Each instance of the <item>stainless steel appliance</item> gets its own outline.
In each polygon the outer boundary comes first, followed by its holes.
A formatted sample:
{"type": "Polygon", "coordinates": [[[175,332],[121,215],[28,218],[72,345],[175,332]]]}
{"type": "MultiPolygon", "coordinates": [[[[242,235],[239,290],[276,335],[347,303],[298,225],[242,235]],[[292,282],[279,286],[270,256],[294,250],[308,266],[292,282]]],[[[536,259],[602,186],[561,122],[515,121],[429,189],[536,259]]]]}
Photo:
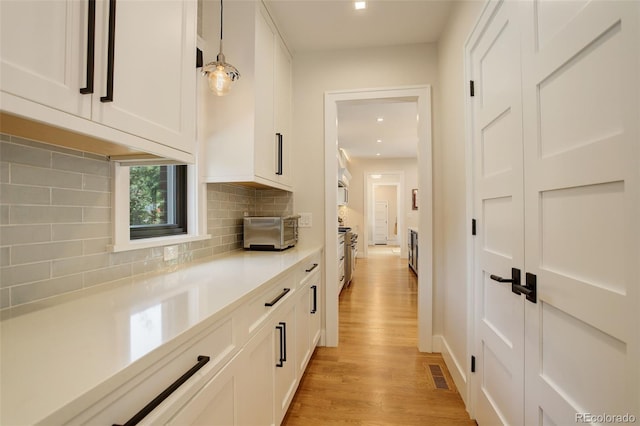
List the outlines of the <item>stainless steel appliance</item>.
{"type": "Polygon", "coordinates": [[[281,217],[244,217],[244,248],[254,250],[283,250],[295,246],[298,240],[298,223],[299,215],[293,215],[281,217]]]}
{"type": "Polygon", "coordinates": [[[358,234],[353,231],[351,227],[339,227],[339,232],[345,232],[345,260],[344,264],[345,270],[345,286],[347,286],[351,283],[353,274],[355,268],[357,252],[357,242],[358,234]]]}

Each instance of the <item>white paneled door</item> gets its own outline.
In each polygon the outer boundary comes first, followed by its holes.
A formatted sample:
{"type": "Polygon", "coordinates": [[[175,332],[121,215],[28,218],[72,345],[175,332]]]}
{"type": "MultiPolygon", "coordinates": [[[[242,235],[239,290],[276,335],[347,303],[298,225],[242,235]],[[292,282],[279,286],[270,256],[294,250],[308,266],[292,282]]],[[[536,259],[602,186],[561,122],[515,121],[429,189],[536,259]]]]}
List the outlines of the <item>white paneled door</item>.
{"type": "Polygon", "coordinates": [[[524,383],[524,300],[512,293],[511,283],[497,281],[499,277],[505,280],[512,279],[512,268],[522,269],[524,264],[523,213],[522,125],[520,63],[520,29],[517,20],[517,3],[505,1],[497,7],[495,12],[485,23],[484,36],[479,39],[470,52],[472,72],[474,76],[473,128],[474,176],[475,195],[474,208],[480,225],[475,240],[475,265],[474,270],[477,334],[476,355],[478,380],[476,416],[480,425],[518,424],[522,421],[524,383]]]}
{"type": "Polygon", "coordinates": [[[640,353],[639,232],[639,160],[640,36],[639,31],[640,1],[587,1],[558,2],[541,1],[522,4],[527,19],[524,26],[523,63],[525,202],[525,271],[537,277],[538,302],[526,304],[525,370],[526,424],[617,423],[621,421],[587,419],[587,415],[602,416],[634,415],[640,422],[640,353]]]}
{"type": "Polygon", "coordinates": [[[474,213],[478,221],[474,250],[474,278],[476,375],[472,386],[476,417],[480,426],[497,424],[556,425],[583,423],[618,423],[640,418],[640,285],[637,266],[640,260],[640,130],[640,30],[640,2],[625,1],[519,2],[489,2],[467,46],[468,69],[476,91],[471,101],[474,213]]]}
{"type": "Polygon", "coordinates": [[[388,201],[375,201],[374,222],[374,240],[375,244],[387,244],[388,240],[388,201]]]}

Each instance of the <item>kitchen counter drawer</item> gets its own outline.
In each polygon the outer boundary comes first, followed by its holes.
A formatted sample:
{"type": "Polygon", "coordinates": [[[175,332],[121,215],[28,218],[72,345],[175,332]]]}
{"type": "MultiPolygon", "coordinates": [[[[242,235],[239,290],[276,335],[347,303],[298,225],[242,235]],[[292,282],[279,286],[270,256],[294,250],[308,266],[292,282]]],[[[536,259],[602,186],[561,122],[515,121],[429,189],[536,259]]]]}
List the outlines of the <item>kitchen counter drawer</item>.
{"type": "Polygon", "coordinates": [[[282,277],[278,278],[255,296],[251,299],[246,308],[245,315],[249,337],[263,325],[271,312],[272,312],[295,292],[296,287],[295,282],[295,274],[291,272],[282,277]],[[270,304],[273,306],[266,306],[270,304]]]}
{"type": "MultiPolygon", "coordinates": [[[[187,372],[197,365],[201,367],[166,399],[156,410],[161,411],[163,405],[176,404],[175,398],[186,401],[196,393],[201,386],[197,386],[203,377],[215,374],[236,354],[243,343],[238,341],[238,313],[233,313],[197,334],[146,369],[118,386],[110,393],[69,421],[62,418],[50,418],[45,421],[66,424],[108,424],[119,425],[124,424],[161,393],[187,372]],[[209,357],[208,361],[198,357],[209,357]]],[[[148,416],[153,417],[153,411],[148,416]]]]}

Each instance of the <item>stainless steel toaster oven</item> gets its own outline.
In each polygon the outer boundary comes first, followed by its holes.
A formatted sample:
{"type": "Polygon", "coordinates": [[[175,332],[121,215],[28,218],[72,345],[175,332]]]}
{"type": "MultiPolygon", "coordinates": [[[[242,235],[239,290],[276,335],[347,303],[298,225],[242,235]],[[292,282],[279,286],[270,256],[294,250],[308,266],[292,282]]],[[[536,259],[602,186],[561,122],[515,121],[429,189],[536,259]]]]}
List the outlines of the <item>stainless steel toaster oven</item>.
{"type": "Polygon", "coordinates": [[[298,223],[299,215],[293,215],[281,217],[244,217],[244,241],[243,246],[245,249],[258,250],[283,250],[295,246],[298,240],[298,223]]]}

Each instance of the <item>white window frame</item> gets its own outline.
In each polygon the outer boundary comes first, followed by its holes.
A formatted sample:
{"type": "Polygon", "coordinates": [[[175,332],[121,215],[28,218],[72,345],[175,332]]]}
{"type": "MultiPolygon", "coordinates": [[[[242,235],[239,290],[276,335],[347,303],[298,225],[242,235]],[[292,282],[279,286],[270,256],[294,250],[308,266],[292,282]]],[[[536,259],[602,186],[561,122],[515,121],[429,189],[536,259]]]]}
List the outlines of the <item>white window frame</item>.
{"type": "MultiPolygon", "coordinates": [[[[150,248],[203,240],[211,238],[207,231],[206,184],[199,181],[196,165],[187,165],[187,230],[186,234],[130,240],[130,198],[129,184],[130,180],[129,167],[139,165],[151,165],[152,163],[143,164],[136,162],[113,162],[112,171],[114,179],[112,198],[113,243],[109,248],[111,252],[120,252],[132,250],[150,248]]],[[[152,165],[163,164],[157,162],[152,165]]]]}

